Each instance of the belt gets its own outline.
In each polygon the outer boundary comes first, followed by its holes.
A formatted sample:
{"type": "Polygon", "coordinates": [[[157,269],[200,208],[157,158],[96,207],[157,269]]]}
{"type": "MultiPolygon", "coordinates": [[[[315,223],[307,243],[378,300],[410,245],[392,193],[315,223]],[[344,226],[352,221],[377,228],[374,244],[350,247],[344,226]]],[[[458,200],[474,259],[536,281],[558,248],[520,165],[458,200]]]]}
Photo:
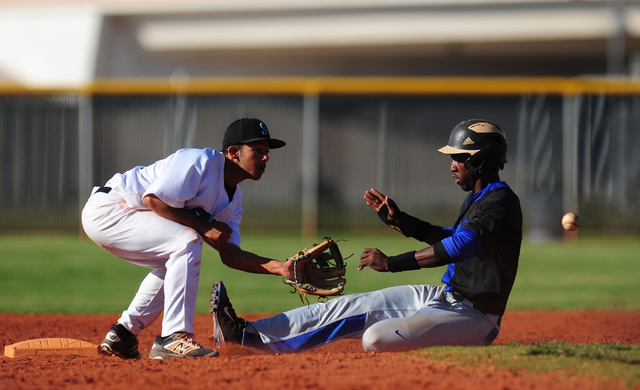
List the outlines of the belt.
{"type": "Polygon", "coordinates": [[[458,291],[454,290],[452,290],[449,292],[452,298],[459,302],[462,302],[466,300],[472,305],[473,309],[478,311],[484,314],[488,314],[486,307],[474,303],[463,294],[458,291]]]}
{"type": "Polygon", "coordinates": [[[111,191],[112,188],[111,187],[101,186],[96,190],[96,194],[97,192],[101,192],[107,194],[111,191]]]}
{"type": "Polygon", "coordinates": [[[467,299],[463,294],[455,290],[451,290],[450,293],[453,298],[457,301],[463,301],[466,299],[467,299]]]}

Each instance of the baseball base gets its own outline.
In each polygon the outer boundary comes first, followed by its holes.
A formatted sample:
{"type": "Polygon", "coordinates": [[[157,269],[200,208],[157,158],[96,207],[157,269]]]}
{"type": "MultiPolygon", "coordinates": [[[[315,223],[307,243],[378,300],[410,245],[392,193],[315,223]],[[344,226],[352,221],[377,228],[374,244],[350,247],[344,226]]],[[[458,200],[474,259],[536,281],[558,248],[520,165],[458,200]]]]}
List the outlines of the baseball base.
{"type": "Polygon", "coordinates": [[[36,339],[19,342],[14,344],[5,346],[5,356],[12,358],[33,355],[70,355],[93,356],[99,356],[99,346],[85,341],[65,338],[44,338],[40,339],[36,339]]]}

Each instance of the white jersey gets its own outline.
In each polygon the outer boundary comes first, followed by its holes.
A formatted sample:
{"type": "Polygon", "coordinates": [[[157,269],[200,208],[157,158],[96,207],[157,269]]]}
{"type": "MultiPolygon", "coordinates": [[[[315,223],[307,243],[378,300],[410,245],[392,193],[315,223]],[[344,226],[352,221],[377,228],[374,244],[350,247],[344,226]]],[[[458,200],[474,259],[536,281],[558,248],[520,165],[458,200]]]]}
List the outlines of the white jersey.
{"type": "Polygon", "coordinates": [[[238,185],[231,201],[230,201],[224,185],[224,172],[225,156],[219,150],[205,149],[181,149],[171,155],[148,166],[139,166],[113,176],[105,185],[117,192],[126,202],[129,207],[138,210],[150,210],[142,202],[143,197],[149,194],[153,194],[170,206],[177,208],[186,208],[190,209],[199,207],[211,215],[211,219],[226,223],[233,230],[229,242],[239,246],[241,241],[239,226],[243,210],[241,206],[242,194],[238,185]]]}

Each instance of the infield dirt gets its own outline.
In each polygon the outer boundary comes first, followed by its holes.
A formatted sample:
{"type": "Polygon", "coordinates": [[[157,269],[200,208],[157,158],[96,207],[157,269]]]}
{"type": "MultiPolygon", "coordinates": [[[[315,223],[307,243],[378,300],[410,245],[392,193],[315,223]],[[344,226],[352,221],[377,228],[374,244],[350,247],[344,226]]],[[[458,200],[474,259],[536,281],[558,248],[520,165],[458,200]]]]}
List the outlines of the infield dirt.
{"type": "MultiPolygon", "coordinates": [[[[453,362],[433,360],[401,353],[365,353],[357,340],[342,340],[311,351],[297,354],[268,354],[237,346],[223,346],[218,358],[159,361],[146,358],[160,329],[160,320],[153,325],[139,336],[142,360],[129,361],[108,357],[53,356],[3,357],[0,372],[0,389],[190,389],[276,390],[297,389],[346,389],[513,389],[628,389],[622,381],[614,382],[584,377],[575,377],[559,371],[545,374],[532,374],[520,371],[515,372],[493,367],[489,363],[476,367],[462,366],[453,362]]],[[[569,343],[606,343],[640,344],[640,311],[511,311],[504,316],[501,333],[494,344],[517,343],[528,344],[538,341],[563,341],[569,343]]],[[[0,313],[0,327],[2,347],[25,340],[55,337],[73,338],[98,344],[119,315],[73,315],[0,313]]],[[[208,347],[214,347],[210,338],[212,323],[210,315],[198,314],[195,322],[196,340],[208,347]]],[[[265,316],[248,314],[247,319],[254,320],[265,316]]]]}

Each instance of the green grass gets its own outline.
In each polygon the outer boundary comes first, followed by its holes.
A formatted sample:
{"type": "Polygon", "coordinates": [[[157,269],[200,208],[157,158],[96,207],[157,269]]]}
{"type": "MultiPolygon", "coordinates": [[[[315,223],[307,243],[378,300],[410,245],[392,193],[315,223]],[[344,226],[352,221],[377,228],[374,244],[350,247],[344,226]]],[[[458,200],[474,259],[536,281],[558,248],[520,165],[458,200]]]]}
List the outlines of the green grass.
{"type": "MultiPolygon", "coordinates": [[[[0,312],[19,312],[119,313],[126,308],[148,270],[125,262],[105,251],[86,238],[75,236],[53,236],[35,235],[13,236],[0,236],[0,312]]],[[[510,309],[640,309],[640,239],[619,239],[589,238],[570,245],[560,242],[542,245],[523,244],[518,276],[509,304],[510,309]]],[[[278,276],[246,274],[223,266],[215,250],[205,246],[202,263],[197,312],[208,312],[208,295],[213,281],[224,280],[234,304],[239,312],[277,312],[305,305],[278,276]]],[[[439,283],[443,268],[393,274],[376,272],[370,269],[356,271],[360,255],[364,247],[376,247],[391,255],[421,248],[420,244],[392,232],[379,236],[332,235],[334,239],[347,238],[347,242],[338,242],[344,257],[354,254],[348,261],[346,293],[364,292],[401,284],[439,283]]],[[[243,248],[261,255],[281,259],[291,256],[300,248],[314,244],[300,238],[274,235],[244,235],[243,248]]]]}
{"type": "MultiPolygon", "coordinates": [[[[148,270],[130,264],[115,257],[86,238],[75,236],[24,235],[20,236],[0,236],[0,312],[118,313],[126,308],[148,270]]],[[[557,242],[541,245],[523,244],[518,276],[509,304],[509,310],[528,309],[640,309],[640,239],[582,238],[574,243],[557,242]]],[[[514,344],[485,347],[447,347],[426,349],[410,353],[433,359],[445,359],[468,365],[487,365],[517,372],[557,372],[566,377],[578,376],[625,382],[630,386],[640,386],[640,345],[624,346],[613,344],[573,345],[556,342],[527,345],[514,344]]],[[[236,309],[242,313],[273,313],[305,305],[278,276],[254,275],[230,269],[221,264],[217,252],[205,246],[202,263],[197,312],[207,312],[210,287],[215,280],[224,280],[236,309]]],[[[439,283],[444,269],[421,270],[395,274],[379,273],[369,269],[356,271],[360,254],[365,247],[376,247],[390,255],[422,248],[419,243],[390,232],[381,236],[332,235],[334,239],[349,238],[347,242],[338,242],[344,257],[354,254],[348,261],[346,293],[364,292],[401,284],[439,283]]],[[[278,259],[285,259],[301,248],[314,243],[303,239],[274,235],[244,235],[243,249],[278,259]]]]}
{"type": "Polygon", "coordinates": [[[640,241],[636,238],[585,238],[573,243],[558,242],[542,245],[523,245],[517,279],[509,303],[508,309],[618,309],[627,310],[640,308],[640,241]]]}
{"type": "Polygon", "coordinates": [[[416,356],[455,362],[464,366],[489,366],[505,369],[514,372],[524,371],[532,373],[561,372],[563,376],[595,378],[607,381],[622,381],[629,387],[640,386],[640,345],[596,344],[568,344],[560,342],[546,342],[529,345],[513,344],[499,345],[488,347],[437,347],[424,349],[409,353],[416,356]]]}

